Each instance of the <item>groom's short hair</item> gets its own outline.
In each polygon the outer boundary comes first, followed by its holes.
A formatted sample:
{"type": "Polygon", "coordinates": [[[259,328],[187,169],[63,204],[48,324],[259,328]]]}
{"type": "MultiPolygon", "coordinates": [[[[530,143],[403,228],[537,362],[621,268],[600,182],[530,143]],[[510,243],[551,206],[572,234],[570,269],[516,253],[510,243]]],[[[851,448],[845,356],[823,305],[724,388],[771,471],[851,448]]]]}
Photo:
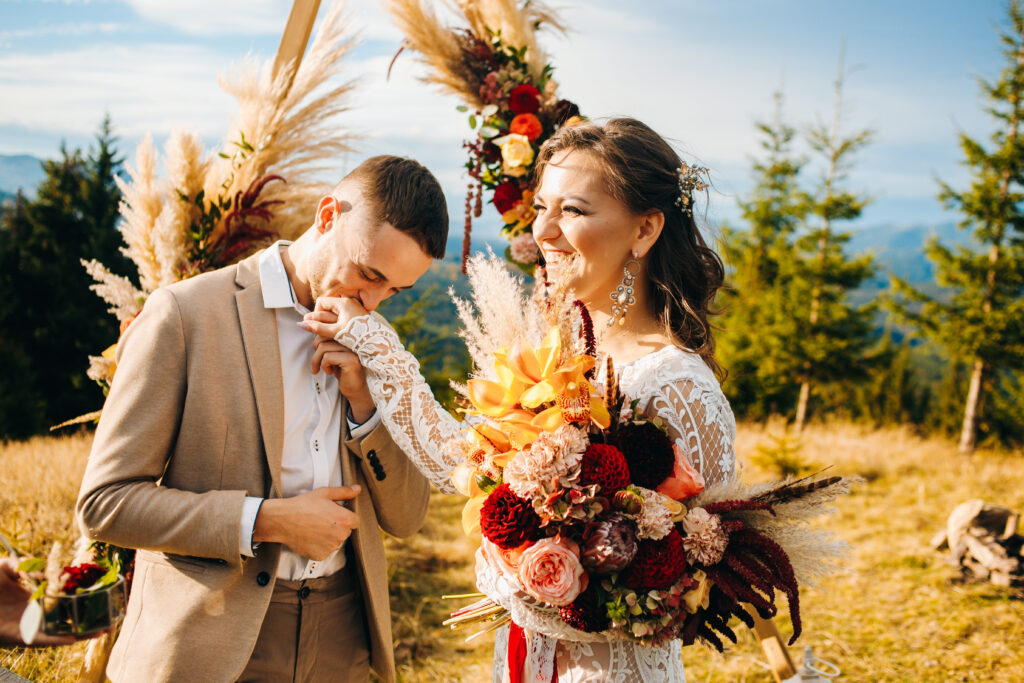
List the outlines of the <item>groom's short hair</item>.
{"type": "Polygon", "coordinates": [[[429,256],[435,259],[444,258],[449,225],[446,201],[440,183],[429,170],[415,160],[391,155],[381,155],[368,158],[346,176],[345,180],[354,180],[360,183],[377,221],[389,224],[413,238],[429,256]]]}

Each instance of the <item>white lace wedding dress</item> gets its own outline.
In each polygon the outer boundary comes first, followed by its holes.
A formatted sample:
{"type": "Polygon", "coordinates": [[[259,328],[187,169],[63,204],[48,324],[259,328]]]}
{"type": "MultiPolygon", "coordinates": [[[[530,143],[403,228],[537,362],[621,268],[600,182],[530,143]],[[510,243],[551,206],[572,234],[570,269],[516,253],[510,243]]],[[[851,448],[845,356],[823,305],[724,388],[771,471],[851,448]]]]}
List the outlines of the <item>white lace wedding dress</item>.
{"type": "MultiPolygon", "coordinates": [[[[462,451],[447,446],[464,428],[435,399],[419,371],[418,361],[404,349],[395,333],[382,317],[374,313],[353,319],[335,338],[356,353],[367,372],[368,384],[383,421],[395,441],[432,483],[443,493],[456,493],[449,476],[462,459],[462,451]]],[[[630,399],[638,399],[647,414],[664,419],[675,442],[687,453],[693,466],[700,471],[709,485],[734,475],[735,420],[715,376],[697,354],[669,345],[618,368],[621,391],[630,399]]],[[[559,683],[605,682],[612,683],[685,682],[679,640],[657,648],[641,647],[632,641],[576,632],[560,621],[553,609],[549,614],[512,609],[514,619],[530,634],[530,660],[525,668],[538,683],[550,683],[553,665],[557,667],[559,683]]],[[[499,631],[495,648],[494,682],[501,683],[505,679],[508,629],[499,631]]],[[[496,575],[478,562],[478,582],[489,595],[509,590],[496,575]]]]}

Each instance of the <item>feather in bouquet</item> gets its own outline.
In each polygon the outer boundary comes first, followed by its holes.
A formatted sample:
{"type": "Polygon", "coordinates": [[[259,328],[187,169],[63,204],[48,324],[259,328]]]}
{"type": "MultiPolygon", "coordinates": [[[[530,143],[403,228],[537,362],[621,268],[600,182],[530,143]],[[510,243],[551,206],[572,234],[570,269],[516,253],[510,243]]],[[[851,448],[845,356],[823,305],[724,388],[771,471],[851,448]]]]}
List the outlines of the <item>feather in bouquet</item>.
{"type": "MultiPolygon", "coordinates": [[[[840,476],[749,487],[732,481],[708,486],[660,421],[621,394],[611,359],[605,361],[603,382],[598,384],[593,332],[587,310],[578,302],[563,302],[550,308],[558,316],[538,343],[538,315],[504,323],[485,315],[474,321],[464,301],[459,305],[479,373],[464,387],[471,430],[451,448],[462,448],[467,457],[452,475],[456,487],[469,498],[462,517],[467,534],[479,530],[482,536],[478,559],[543,611],[579,632],[631,639],[650,646],[680,637],[686,645],[699,639],[720,650],[724,639],[737,640],[729,622],[734,617],[752,627],[750,608],[766,619],[776,615],[778,593],[787,596],[795,639],[800,635],[799,584],[813,581],[843,549],[827,532],[807,526],[808,518],[823,511],[823,505],[848,489],[849,482],[840,476]],[[516,326],[521,332],[508,347],[498,348],[486,338],[504,325],[505,340],[516,326]]],[[[488,620],[493,627],[508,620],[505,604],[489,595],[445,622],[454,626],[488,620]]],[[[502,281],[493,261],[471,260],[471,281],[502,281]]],[[[503,311],[531,309],[523,296],[520,308],[501,307],[503,311]]]]}
{"type": "Polygon", "coordinates": [[[537,149],[557,130],[580,119],[577,105],[557,97],[552,67],[537,43],[536,34],[541,27],[564,30],[554,11],[538,0],[458,0],[451,5],[466,23],[466,29],[446,28],[421,0],[389,0],[388,7],[406,37],[404,44],[419,53],[430,70],[427,80],[462,98],[465,103],[457,108],[467,116],[475,137],[463,144],[470,155],[465,167],[471,180],[467,189],[463,259],[464,272],[469,253],[472,219],[481,215],[485,189],[504,224],[500,231],[511,241],[505,253],[507,259],[530,274],[541,255],[531,235],[534,219],[532,173],[537,149]]]}

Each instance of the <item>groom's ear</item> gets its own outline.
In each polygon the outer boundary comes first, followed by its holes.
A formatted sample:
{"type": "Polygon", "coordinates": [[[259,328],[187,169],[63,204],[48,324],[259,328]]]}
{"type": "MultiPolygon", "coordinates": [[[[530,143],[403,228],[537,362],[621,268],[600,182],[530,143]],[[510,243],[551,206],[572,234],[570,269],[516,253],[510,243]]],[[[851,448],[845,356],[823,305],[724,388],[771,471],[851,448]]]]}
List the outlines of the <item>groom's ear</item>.
{"type": "Polygon", "coordinates": [[[338,199],[331,195],[327,195],[322,198],[318,204],[315,221],[315,226],[320,234],[324,234],[331,228],[333,220],[337,214],[344,209],[338,199]]]}

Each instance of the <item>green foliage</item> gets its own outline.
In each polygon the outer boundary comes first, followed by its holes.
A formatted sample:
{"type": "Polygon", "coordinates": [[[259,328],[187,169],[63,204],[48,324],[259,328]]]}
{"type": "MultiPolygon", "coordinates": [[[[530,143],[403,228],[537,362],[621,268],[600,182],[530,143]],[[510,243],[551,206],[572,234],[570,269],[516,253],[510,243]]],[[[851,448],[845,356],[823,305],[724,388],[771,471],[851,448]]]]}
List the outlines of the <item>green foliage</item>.
{"type": "Polygon", "coordinates": [[[723,387],[737,414],[759,419],[788,408],[797,398],[792,378],[795,368],[788,344],[795,332],[795,318],[782,273],[792,256],[791,237],[803,223],[810,210],[811,198],[799,188],[798,177],[805,162],[791,153],[795,130],[783,123],[781,115],[781,95],[776,95],[776,116],[772,124],[758,123],[766,158],[753,164],[755,187],[750,197],[740,202],[743,217],[749,226],[748,231],[725,227],[721,244],[722,254],[731,271],[731,287],[722,290],[718,302],[725,312],[720,323],[724,331],[719,336],[719,356],[730,378],[723,387]]]}
{"type": "MultiPolygon", "coordinates": [[[[890,305],[897,315],[974,372],[971,379],[979,388],[977,405],[968,406],[968,414],[977,414],[977,423],[964,419],[962,442],[968,449],[976,432],[982,441],[989,437],[1010,438],[1021,415],[1019,406],[1006,416],[1012,397],[1020,397],[1018,374],[1024,367],[1024,210],[1024,142],[1019,129],[1024,120],[1024,7],[1016,0],[1009,6],[1010,30],[1001,34],[1007,64],[995,82],[981,81],[982,94],[995,126],[988,145],[961,133],[960,146],[971,175],[970,186],[962,191],[940,182],[939,201],[961,214],[960,229],[971,231],[976,250],[970,246],[948,247],[933,239],[925,250],[935,267],[936,281],[946,291],[942,297],[931,296],[899,278],[893,278],[894,298],[890,305]]],[[[965,384],[956,394],[961,403],[958,413],[964,416],[963,397],[970,395],[965,384]]]]}
{"type": "Polygon", "coordinates": [[[0,378],[0,438],[22,438],[45,430],[48,426],[95,409],[102,401],[102,391],[85,375],[89,354],[106,347],[118,334],[118,322],[106,313],[106,306],[88,287],[93,283],[78,261],[82,258],[99,258],[118,274],[129,275],[133,269],[120,251],[121,237],[115,226],[121,194],[114,181],[122,163],[114,147],[116,141],[108,119],[102,123],[94,148],[87,154],[62,148],[60,160],[43,162],[45,177],[34,201],[19,197],[0,219],[0,347],[4,355],[4,372],[0,378]]]}
{"type": "Polygon", "coordinates": [[[817,465],[806,460],[802,455],[803,445],[799,438],[788,432],[783,432],[780,436],[769,435],[770,444],[762,443],[756,446],[755,453],[750,456],[750,462],[763,470],[781,478],[798,477],[809,475],[818,469],[817,465]]]}
{"type": "Polygon", "coordinates": [[[870,255],[849,259],[844,250],[850,235],[836,230],[835,222],[857,217],[867,200],[837,189],[849,166],[849,156],[869,140],[866,131],[841,139],[835,131],[815,127],[807,134],[812,149],[825,157],[827,172],[814,194],[803,189],[801,174],[807,161],[792,153],[796,130],[782,122],[780,94],[776,96],[775,121],[757,124],[766,158],[753,163],[754,190],[740,205],[748,230],[723,229],[722,253],[731,269],[731,288],[723,291],[718,303],[725,309],[718,353],[731,378],[723,387],[737,414],[758,420],[775,413],[791,414],[797,403],[801,383],[808,382],[822,390],[828,385],[865,379],[878,354],[872,352],[874,306],[852,306],[848,296],[874,271],[870,255]]]}

